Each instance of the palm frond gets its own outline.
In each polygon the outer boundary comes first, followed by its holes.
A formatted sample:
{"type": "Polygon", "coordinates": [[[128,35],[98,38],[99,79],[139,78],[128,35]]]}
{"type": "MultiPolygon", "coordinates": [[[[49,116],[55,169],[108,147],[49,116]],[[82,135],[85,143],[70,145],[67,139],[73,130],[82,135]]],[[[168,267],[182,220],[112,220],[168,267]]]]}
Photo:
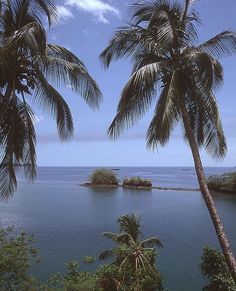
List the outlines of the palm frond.
{"type": "Polygon", "coordinates": [[[204,145],[206,149],[209,153],[211,155],[215,158],[221,158],[225,157],[227,150],[227,146],[221,121],[220,116],[220,114],[216,103],[216,99],[213,93],[211,92],[209,96],[209,106],[206,107],[210,109],[208,120],[208,124],[205,129],[205,143],[204,145]]]}
{"type": "Polygon", "coordinates": [[[100,55],[100,58],[103,64],[106,68],[108,68],[111,62],[120,58],[126,57],[126,58],[130,56],[139,50],[142,45],[140,42],[141,36],[142,38],[143,28],[134,26],[130,26],[132,27],[126,27],[120,28],[118,31],[117,30],[107,46],[100,55]]]}
{"type": "Polygon", "coordinates": [[[155,247],[162,248],[163,246],[161,242],[158,238],[154,237],[150,238],[149,238],[145,240],[144,239],[141,243],[141,246],[147,248],[151,247],[155,247]]]}
{"type": "Polygon", "coordinates": [[[236,33],[229,30],[222,32],[204,43],[199,46],[198,49],[200,51],[206,52],[213,56],[213,57],[220,58],[225,57],[236,54],[236,33]]]}
{"type": "Polygon", "coordinates": [[[120,232],[123,233],[123,232],[128,234],[132,237],[134,241],[137,241],[138,237],[142,234],[140,227],[141,229],[141,222],[142,218],[141,216],[134,213],[133,213],[126,215],[122,216],[117,219],[117,223],[119,224],[120,228],[120,232]]]}
{"type": "Polygon", "coordinates": [[[19,29],[15,31],[12,35],[8,36],[5,40],[5,45],[8,46],[12,49],[29,51],[31,52],[31,56],[35,56],[39,54],[40,54],[44,55],[46,51],[46,33],[43,27],[39,23],[35,22],[30,22],[25,25],[19,29]]]}
{"type": "Polygon", "coordinates": [[[179,121],[180,115],[180,111],[175,100],[177,94],[178,96],[178,86],[176,78],[176,72],[174,72],[165,85],[161,93],[156,106],[153,118],[151,122],[147,131],[146,141],[149,148],[156,148],[159,144],[163,146],[167,143],[174,128],[175,124],[179,121]]]}
{"type": "Polygon", "coordinates": [[[12,196],[15,191],[17,187],[17,183],[16,176],[13,164],[13,162],[10,157],[5,157],[5,158],[0,164],[0,198],[6,200],[6,201],[12,196]]]}
{"type": "Polygon", "coordinates": [[[70,109],[65,101],[59,92],[55,88],[51,86],[40,71],[37,71],[37,79],[38,83],[33,96],[36,103],[39,107],[45,111],[49,110],[50,114],[56,119],[59,137],[63,141],[73,136],[73,131],[74,129],[73,124],[73,120],[70,109]]]}
{"type": "Polygon", "coordinates": [[[36,165],[35,164],[35,134],[32,119],[32,112],[28,105],[23,102],[16,97],[10,101],[4,100],[5,104],[1,104],[0,140],[0,145],[2,154],[0,166],[1,173],[0,176],[1,191],[0,196],[6,199],[10,197],[15,190],[17,185],[16,181],[15,170],[17,166],[25,166],[25,172],[29,178],[34,178],[36,165]]]}
{"type": "Polygon", "coordinates": [[[121,93],[121,96],[117,111],[117,114],[111,124],[108,130],[108,134],[111,138],[115,138],[119,136],[123,130],[125,125],[128,128],[135,124],[146,112],[150,107],[155,96],[157,85],[161,78],[160,74],[160,70],[159,63],[153,63],[142,67],[138,71],[133,74],[121,93]]]}
{"type": "Polygon", "coordinates": [[[60,46],[52,45],[48,45],[47,50],[46,56],[42,58],[42,64],[41,69],[44,73],[47,78],[50,79],[59,85],[65,84],[64,85],[71,88],[75,92],[80,94],[91,108],[98,109],[102,99],[102,94],[97,84],[93,78],[89,75],[88,71],[85,66],[75,55],[65,48],[60,46]]]}

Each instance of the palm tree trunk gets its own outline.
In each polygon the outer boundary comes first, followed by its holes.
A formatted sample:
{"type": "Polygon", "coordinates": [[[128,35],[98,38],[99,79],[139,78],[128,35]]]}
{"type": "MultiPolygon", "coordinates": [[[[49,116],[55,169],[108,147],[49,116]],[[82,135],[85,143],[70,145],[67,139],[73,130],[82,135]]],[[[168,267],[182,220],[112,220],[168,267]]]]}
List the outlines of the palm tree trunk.
{"type": "Polygon", "coordinates": [[[194,135],[192,132],[189,116],[185,104],[182,104],[182,115],[187,138],[191,149],[195,165],[195,169],[196,171],[201,192],[210,215],[215,228],[216,233],[224,255],[226,259],[227,264],[234,281],[236,282],[236,261],[231,248],[220,217],[218,213],[214,202],[210,192],[207,185],[207,182],[202,164],[198,146],[194,135]]]}

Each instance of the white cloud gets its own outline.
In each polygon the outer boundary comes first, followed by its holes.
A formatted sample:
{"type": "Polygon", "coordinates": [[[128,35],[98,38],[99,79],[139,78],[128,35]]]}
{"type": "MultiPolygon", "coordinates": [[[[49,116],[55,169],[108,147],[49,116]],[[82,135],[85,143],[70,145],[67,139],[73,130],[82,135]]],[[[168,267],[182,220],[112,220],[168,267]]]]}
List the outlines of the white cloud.
{"type": "Polygon", "coordinates": [[[74,17],[73,16],[72,12],[66,7],[64,6],[57,6],[57,11],[60,18],[61,19],[65,19],[63,20],[70,18],[74,17]]]}
{"type": "Polygon", "coordinates": [[[65,0],[65,5],[72,7],[75,7],[80,10],[90,13],[94,15],[97,21],[107,24],[109,21],[107,17],[108,14],[113,14],[111,15],[119,16],[121,12],[117,8],[106,2],[104,2],[100,0],[65,0]]]}

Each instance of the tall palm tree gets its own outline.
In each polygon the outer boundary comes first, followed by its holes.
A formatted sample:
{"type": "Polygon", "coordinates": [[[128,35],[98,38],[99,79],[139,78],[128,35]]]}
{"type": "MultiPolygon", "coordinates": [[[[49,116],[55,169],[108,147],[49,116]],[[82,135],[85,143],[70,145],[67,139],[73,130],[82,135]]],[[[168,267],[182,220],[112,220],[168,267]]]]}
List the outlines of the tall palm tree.
{"type": "Polygon", "coordinates": [[[133,14],[131,24],[118,30],[114,35],[106,48],[100,56],[105,66],[109,67],[111,61],[124,57],[130,57],[133,63],[133,71],[131,77],[122,91],[116,115],[108,130],[109,137],[117,138],[125,127],[130,127],[142,117],[156,99],[155,111],[147,132],[147,146],[151,148],[165,145],[168,141],[175,126],[179,123],[183,130],[184,138],[191,148],[201,192],[211,217],[219,241],[234,280],[236,281],[236,262],[234,257],[222,223],[208,188],[198,148],[203,147],[215,158],[221,158],[225,156],[227,149],[226,143],[214,92],[223,83],[223,68],[217,59],[236,53],[236,33],[229,31],[224,31],[200,45],[197,44],[198,37],[196,27],[200,22],[197,12],[192,7],[194,0],[186,0],[181,3],[167,0],[156,0],[139,2],[132,6],[133,14]]]}
{"type": "Polygon", "coordinates": [[[36,158],[35,147],[36,139],[34,127],[34,112],[29,104],[33,104],[44,110],[48,111],[56,119],[59,137],[63,141],[73,136],[73,121],[69,107],[61,94],[52,86],[51,82],[58,86],[62,85],[71,89],[82,96],[87,104],[93,108],[98,108],[101,100],[101,93],[96,83],[89,74],[84,64],[72,53],[67,49],[61,46],[48,43],[45,23],[51,24],[57,18],[57,11],[52,1],[48,0],[0,0],[0,103],[0,145],[1,149],[0,166],[0,198],[7,198],[13,194],[17,186],[17,181],[15,171],[18,166],[24,167],[25,176],[34,180],[36,173],[36,158]]]}
{"type": "Polygon", "coordinates": [[[156,252],[156,248],[161,248],[162,244],[158,238],[154,237],[143,240],[140,239],[143,235],[141,229],[141,216],[132,213],[120,217],[116,220],[120,228],[118,233],[104,232],[103,236],[112,240],[117,244],[114,248],[105,251],[101,253],[99,257],[101,260],[105,260],[109,258],[114,258],[113,264],[117,267],[122,278],[120,286],[124,285],[127,278],[131,279],[131,276],[135,278],[129,286],[130,290],[140,290],[141,279],[142,277],[144,281],[144,276],[147,274],[157,274],[157,287],[149,290],[157,290],[156,288],[158,287],[162,290],[159,274],[155,267],[156,252]]]}

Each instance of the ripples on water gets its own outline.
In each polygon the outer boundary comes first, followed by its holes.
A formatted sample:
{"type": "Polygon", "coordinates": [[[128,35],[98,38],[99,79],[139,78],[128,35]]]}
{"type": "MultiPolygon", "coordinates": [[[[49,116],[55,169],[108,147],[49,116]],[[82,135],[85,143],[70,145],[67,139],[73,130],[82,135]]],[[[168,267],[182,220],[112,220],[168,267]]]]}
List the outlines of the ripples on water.
{"type": "MultiPolygon", "coordinates": [[[[158,236],[163,243],[164,247],[160,252],[158,264],[166,280],[166,286],[169,290],[178,291],[200,290],[203,284],[199,268],[201,250],[204,245],[218,246],[217,241],[209,216],[199,192],[192,192],[159,191],[155,190],[149,191],[120,189],[94,189],[79,187],[80,183],[85,182],[93,169],[89,168],[38,168],[38,180],[34,184],[26,182],[21,176],[18,189],[13,199],[6,203],[0,202],[0,220],[2,226],[15,225],[18,229],[22,228],[36,235],[37,243],[43,262],[37,267],[32,268],[33,273],[42,279],[48,278],[49,274],[64,270],[63,265],[70,260],[75,260],[87,255],[97,254],[101,251],[111,246],[110,242],[102,237],[101,233],[105,231],[117,231],[116,218],[121,215],[132,212],[137,212],[143,215],[144,223],[144,232],[146,236],[158,236]]],[[[163,186],[193,188],[198,187],[194,170],[189,168],[139,168],[121,168],[117,173],[121,179],[130,176],[139,176],[150,178],[154,185],[163,186]]],[[[228,195],[216,195],[215,201],[223,220],[234,250],[236,253],[236,231],[235,227],[236,213],[236,198],[228,195]]],[[[205,170],[209,176],[233,170],[228,168],[209,168],[205,170]]]]}

